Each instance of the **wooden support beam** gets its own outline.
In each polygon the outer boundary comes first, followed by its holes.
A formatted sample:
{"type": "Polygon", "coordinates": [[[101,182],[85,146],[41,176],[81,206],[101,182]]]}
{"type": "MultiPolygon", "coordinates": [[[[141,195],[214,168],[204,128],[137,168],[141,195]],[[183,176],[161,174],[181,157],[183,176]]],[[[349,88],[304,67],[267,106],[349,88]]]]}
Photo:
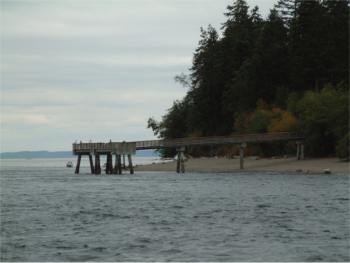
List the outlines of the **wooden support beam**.
{"type": "Polygon", "coordinates": [[[81,155],[79,154],[78,156],[77,163],[75,171],[75,174],[79,174],[80,166],[81,159],[81,155]]]}
{"type": "Polygon", "coordinates": [[[101,174],[100,158],[100,156],[97,152],[95,155],[95,174],[101,174]]]}
{"type": "Polygon", "coordinates": [[[304,145],[302,142],[300,145],[300,159],[303,160],[304,160],[304,145]]]}
{"type": "Polygon", "coordinates": [[[89,160],[90,166],[91,174],[94,174],[94,166],[92,158],[92,156],[93,155],[89,154],[89,160]]]}
{"type": "Polygon", "coordinates": [[[112,157],[111,159],[112,155],[109,153],[107,153],[106,162],[106,174],[111,174],[112,172],[111,168],[112,162],[112,157]]]}
{"type": "Polygon", "coordinates": [[[301,155],[300,150],[300,142],[298,141],[296,142],[297,150],[296,156],[297,160],[300,160],[300,153],[301,155]]]}
{"type": "Polygon", "coordinates": [[[244,148],[246,148],[246,144],[244,143],[242,143],[239,148],[240,150],[240,169],[243,170],[244,168],[244,148]]]}
{"type": "Polygon", "coordinates": [[[180,161],[180,163],[181,173],[185,173],[185,169],[184,158],[184,154],[182,150],[180,153],[181,156],[180,161]]]}
{"type": "Polygon", "coordinates": [[[106,170],[106,174],[112,174],[112,169],[113,171],[112,166],[112,157],[111,153],[108,153],[107,155],[106,170]]]}
{"type": "Polygon", "coordinates": [[[122,155],[118,154],[118,174],[122,174],[122,169],[121,156],[122,155]]]}
{"type": "Polygon", "coordinates": [[[123,164],[122,168],[125,169],[126,169],[125,156],[125,154],[122,155],[123,159],[123,164]]]}
{"type": "Polygon", "coordinates": [[[118,174],[118,156],[119,155],[115,154],[115,161],[113,169],[113,174],[118,174]]]}
{"type": "Polygon", "coordinates": [[[134,167],[133,167],[131,154],[129,154],[127,155],[128,159],[129,167],[130,174],[134,174],[134,167]]]}
{"type": "Polygon", "coordinates": [[[111,152],[109,155],[110,162],[109,160],[109,173],[112,174],[113,174],[113,160],[111,152]]]}
{"type": "Polygon", "coordinates": [[[107,153],[106,158],[106,162],[104,166],[106,167],[104,167],[105,169],[105,174],[109,174],[109,156],[107,153]]]}
{"type": "Polygon", "coordinates": [[[180,152],[178,152],[177,157],[177,161],[176,172],[179,173],[180,173],[180,152]]]}
{"type": "Polygon", "coordinates": [[[177,163],[176,172],[179,173],[184,173],[185,171],[184,159],[184,155],[183,153],[185,149],[184,147],[179,147],[181,148],[177,148],[177,163]]]}

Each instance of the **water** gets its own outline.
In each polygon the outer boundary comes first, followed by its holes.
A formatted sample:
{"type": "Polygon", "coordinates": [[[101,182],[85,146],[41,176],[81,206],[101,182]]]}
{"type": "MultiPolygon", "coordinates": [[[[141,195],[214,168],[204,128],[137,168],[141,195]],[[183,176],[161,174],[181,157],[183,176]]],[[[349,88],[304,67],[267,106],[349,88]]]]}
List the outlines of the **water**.
{"type": "MultiPolygon", "coordinates": [[[[211,173],[187,173],[181,176],[174,173],[142,173],[107,176],[94,176],[87,174],[73,175],[73,169],[63,168],[58,160],[34,161],[37,165],[28,166],[29,161],[2,161],[1,174],[1,261],[349,261],[349,175],[316,175],[252,173],[215,174],[211,173]]],[[[82,171],[89,171],[87,166],[82,171]]]]}

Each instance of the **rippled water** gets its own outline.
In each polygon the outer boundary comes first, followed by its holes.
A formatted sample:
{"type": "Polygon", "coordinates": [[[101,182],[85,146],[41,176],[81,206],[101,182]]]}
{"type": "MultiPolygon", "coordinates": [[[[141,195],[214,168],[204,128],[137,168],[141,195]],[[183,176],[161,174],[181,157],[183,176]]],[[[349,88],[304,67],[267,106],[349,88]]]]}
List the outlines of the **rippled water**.
{"type": "Polygon", "coordinates": [[[181,175],[174,173],[137,173],[133,175],[94,176],[87,174],[74,175],[72,170],[42,163],[42,167],[17,166],[2,164],[1,170],[1,261],[193,261],[349,261],[349,175],[301,175],[261,174],[257,173],[211,174],[188,173],[181,175]]]}

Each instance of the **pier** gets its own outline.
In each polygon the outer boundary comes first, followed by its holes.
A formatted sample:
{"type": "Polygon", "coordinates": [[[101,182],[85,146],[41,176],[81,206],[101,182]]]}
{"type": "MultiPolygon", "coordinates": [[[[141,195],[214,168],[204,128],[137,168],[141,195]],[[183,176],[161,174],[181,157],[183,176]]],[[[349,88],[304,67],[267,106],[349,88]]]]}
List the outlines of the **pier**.
{"type": "Polygon", "coordinates": [[[81,157],[86,155],[89,159],[91,173],[97,175],[102,173],[101,166],[100,156],[105,155],[106,161],[105,174],[122,174],[122,170],[127,168],[132,175],[134,172],[132,161],[132,155],[135,155],[136,150],[156,149],[165,148],[176,148],[177,154],[176,173],[185,173],[184,153],[187,147],[194,146],[234,145],[238,145],[240,154],[240,169],[244,169],[244,150],[248,144],[268,142],[285,141],[295,141],[297,149],[296,158],[299,160],[304,158],[304,135],[297,133],[280,132],[280,133],[247,134],[241,135],[204,137],[190,138],[183,138],[160,140],[150,140],[126,142],[114,142],[110,141],[105,143],[101,142],[73,143],[73,154],[77,156],[77,161],[75,173],[79,175],[80,167],[81,157]],[[128,159],[128,166],[125,165],[125,159],[126,155],[128,159]]]}

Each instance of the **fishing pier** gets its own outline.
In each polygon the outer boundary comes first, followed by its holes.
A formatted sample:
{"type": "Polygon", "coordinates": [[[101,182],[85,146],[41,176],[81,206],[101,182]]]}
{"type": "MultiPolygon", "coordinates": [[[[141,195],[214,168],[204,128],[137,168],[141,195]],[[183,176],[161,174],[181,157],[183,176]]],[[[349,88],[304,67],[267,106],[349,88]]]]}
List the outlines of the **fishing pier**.
{"type": "Polygon", "coordinates": [[[162,140],[150,140],[127,142],[114,142],[110,141],[106,143],[83,142],[77,143],[73,143],[73,154],[78,156],[75,172],[78,175],[80,168],[81,156],[88,156],[90,164],[91,173],[96,175],[101,174],[101,165],[100,156],[105,155],[107,160],[105,170],[106,174],[121,174],[123,168],[126,168],[125,159],[126,155],[128,159],[128,168],[131,174],[135,173],[132,162],[132,155],[136,155],[136,150],[156,149],[167,148],[175,148],[177,152],[177,158],[176,169],[177,173],[185,173],[184,154],[186,147],[199,146],[232,145],[238,145],[240,156],[240,169],[244,169],[244,150],[248,144],[269,142],[286,141],[295,141],[297,148],[296,156],[298,160],[304,159],[304,141],[305,137],[299,133],[294,133],[283,132],[279,133],[246,134],[242,135],[222,136],[170,139],[162,140]]]}

